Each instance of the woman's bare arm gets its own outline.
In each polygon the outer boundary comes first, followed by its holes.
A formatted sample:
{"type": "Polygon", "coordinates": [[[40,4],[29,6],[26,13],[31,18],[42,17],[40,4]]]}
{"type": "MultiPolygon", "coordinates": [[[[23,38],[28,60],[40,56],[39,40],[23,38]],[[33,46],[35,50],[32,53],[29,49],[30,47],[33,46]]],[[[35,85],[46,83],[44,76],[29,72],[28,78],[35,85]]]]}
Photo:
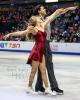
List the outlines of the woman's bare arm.
{"type": "Polygon", "coordinates": [[[19,31],[11,33],[9,33],[9,36],[22,36],[27,34],[28,30],[23,30],[25,31],[19,31]]]}
{"type": "Polygon", "coordinates": [[[10,33],[4,36],[4,39],[6,39],[10,36],[21,36],[26,35],[28,30],[23,30],[25,31],[19,31],[10,33]]]}
{"type": "Polygon", "coordinates": [[[13,32],[8,34],[4,36],[5,39],[9,37],[10,36],[25,36],[26,34],[26,37],[29,33],[33,33],[31,34],[36,35],[35,32],[34,28],[32,27],[34,26],[28,26],[26,30],[22,31],[13,32]]]}

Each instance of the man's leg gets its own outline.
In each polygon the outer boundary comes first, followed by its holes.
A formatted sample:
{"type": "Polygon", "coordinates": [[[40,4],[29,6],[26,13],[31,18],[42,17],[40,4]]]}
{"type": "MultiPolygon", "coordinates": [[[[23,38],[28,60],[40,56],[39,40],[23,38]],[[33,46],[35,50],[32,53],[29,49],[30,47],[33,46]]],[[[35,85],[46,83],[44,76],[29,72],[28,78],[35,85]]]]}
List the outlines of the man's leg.
{"type": "Polygon", "coordinates": [[[53,65],[52,58],[52,54],[50,53],[51,51],[50,46],[48,41],[47,40],[46,47],[45,58],[46,62],[46,66],[47,70],[50,83],[51,89],[58,87],[58,84],[56,80],[53,67],[55,67],[53,65]]]}
{"type": "Polygon", "coordinates": [[[47,41],[46,46],[45,54],[46,66],[47,70],[50,83],[51,88],[52,92],[54,90],[57,92],[62,94],[63,92],[63,90],[59,89],[58,86],[57,80],[56,80],[54,72],[54,67],[53,69],[54,65],[53,67],[52,56],[51,52],[50,54],[51,51],[49,41],[47,41]]]}

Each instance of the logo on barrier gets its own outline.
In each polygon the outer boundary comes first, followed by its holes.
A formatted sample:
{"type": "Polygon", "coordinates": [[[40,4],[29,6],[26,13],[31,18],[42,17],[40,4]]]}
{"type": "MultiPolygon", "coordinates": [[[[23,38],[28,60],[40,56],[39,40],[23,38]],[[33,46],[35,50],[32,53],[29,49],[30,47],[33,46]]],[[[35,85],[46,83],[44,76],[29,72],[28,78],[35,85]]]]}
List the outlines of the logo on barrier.
{"type": "Polygon", "coordinates": [[[9,43],[0,43],[0,48],[6,48],[8,44],[9,43]]]}
{"type": "Polygon", "coordinates": [[[7,43],[1,42],[0,44],[0,48],[5,48],[3,49],[8,48],[8,49],[11,48],[20,48],[20,43],[9,43],[5,42],[7,43]]]}
{"type": "Polygon", "coordinates": [[[20,44],[18,43],[10,43],[9,46],[9,48],[20,48],[20,44]]]}
{"type": "Polygon", "coordinates": [[[58,45],[54,45],[52,44],[50,45],[51,51],[58,51],[58,45]]]}

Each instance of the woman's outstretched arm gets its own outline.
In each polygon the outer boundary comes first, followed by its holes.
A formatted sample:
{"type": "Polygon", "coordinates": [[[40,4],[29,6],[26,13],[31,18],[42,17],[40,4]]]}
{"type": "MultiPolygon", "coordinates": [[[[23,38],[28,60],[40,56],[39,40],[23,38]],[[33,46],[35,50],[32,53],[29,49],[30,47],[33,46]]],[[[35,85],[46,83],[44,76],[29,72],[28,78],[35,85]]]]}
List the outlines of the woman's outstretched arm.
{"type": "Polygon", "coordinates": [[[8,38],[10,36],[21,36],[26,35],[28,30],[23,30],[25,31],[19,31],[10,33],[4,36],[4,39],[8,38]]]}
{"type": "Polygon", "coordinates": [[[32,26],[28,26],[26,30],[22,31],[13,32],[8,34],[4,36],[4,39],[8,38],[10,36],[24,36],[30,34],[28,33],[33,33],[34,31],[32,26]]]}

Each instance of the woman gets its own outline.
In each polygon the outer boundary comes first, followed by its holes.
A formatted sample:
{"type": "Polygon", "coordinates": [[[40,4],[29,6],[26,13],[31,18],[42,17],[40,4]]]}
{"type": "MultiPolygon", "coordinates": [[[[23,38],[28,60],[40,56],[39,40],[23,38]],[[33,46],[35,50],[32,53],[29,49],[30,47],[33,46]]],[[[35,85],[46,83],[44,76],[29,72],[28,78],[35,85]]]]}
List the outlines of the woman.
{"type": "MultiPolygon", "coordinates": [[[[28,30],[22,31],[14,32],[7,35],[4,37],[6,38],[10,36],[16,36],[20,35],[18,36],[26,35],[30,38],[35,37],[35,44],[29,57],[27,63],[32,65],[31,73],[29,78],[28,91],[29,92],[33,92],[32,88],[32,84],[36,73],[39,65],[41,73],[42,76],[42,79],[45,85],[45,93],[53,95],[55,95],[55,93],[51,92],[51,90],[49,89],[47,77],[46,73],[46,69],[45,65],[46,67],[45,63],[44,50],[46,38],[46,34],[45,31],[44,31],[48,23],[49,22],[53,20],[60,15],[68,11],[69,10],[73,10],[77,8],[75,7],[73,7],[69,9],[59,9],[54,12],[51,16],[47,17],[47,20],[44,22],[38,19],[37,17],[33,16],[31,17],[29,25],[27,29],[28,30]]],[[[45,9],[42,10],[45,11],[45,9]]]]}

